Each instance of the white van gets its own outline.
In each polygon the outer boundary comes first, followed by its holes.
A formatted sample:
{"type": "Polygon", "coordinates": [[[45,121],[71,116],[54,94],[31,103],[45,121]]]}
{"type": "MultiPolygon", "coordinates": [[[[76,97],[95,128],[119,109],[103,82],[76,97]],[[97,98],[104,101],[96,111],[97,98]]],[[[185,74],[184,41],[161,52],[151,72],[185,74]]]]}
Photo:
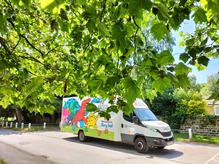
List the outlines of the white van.
{"type": "Polygon", "coordinates": [[[160,148],[162,149],[166,146],[174,144],[173,134],[168,124],[158,120],[157,118],[148,107],[141,99],[137,99],[133,104],[135,110],[129,115],[125,115],[121,110],[117,113],[111,112],[110,114],[111,118],[108,120],[102,117],[98,113],[88,112],[86,110],[86,103],[92,103],[102,110],[106,110],[109,105],[107,101],[100,102],[101,100],[97,98],[85,98],[81,100],[79,97],[69,97],[67,98],[63,98],[62,111],[61,121],[62,125],[61,127],[61,131],[71,132],[74,134],[78,135],[80,141],[86,141],[87,137],[91,137],[109,140],[113,141],[122,142],[134,145],[136,150],[140,153],[145,153],[151,148],[160,148]]]}

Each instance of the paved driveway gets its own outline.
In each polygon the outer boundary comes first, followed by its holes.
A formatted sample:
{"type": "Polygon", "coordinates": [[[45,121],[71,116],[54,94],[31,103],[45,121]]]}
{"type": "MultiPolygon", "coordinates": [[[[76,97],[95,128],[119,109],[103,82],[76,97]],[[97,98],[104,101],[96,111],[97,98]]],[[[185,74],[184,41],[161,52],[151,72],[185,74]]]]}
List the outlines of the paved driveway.
{"type": "Polygon", "coordinates": [[[178,142],[164,149],[165,150],[152,149],[146,154],[140,154],[136,152],[133,146],[120,143],[96,139],[92,139],[88,142],[84,143],[79,142],[76,136],[72,134],[58,131],[54,131],[22,133],[0,128],[0,157],[4,158],[9,164],[21,164],[27,163],[31,164],[40,163],[45,163],[52,164],[50,163],[65,164],[114,164],[141,164],[145,163],[162,164],[172,164],[176,163],[180,164],[184,163],[191,164],[219,164],[219,145],[214,145],[198,144],[178,142]]]}

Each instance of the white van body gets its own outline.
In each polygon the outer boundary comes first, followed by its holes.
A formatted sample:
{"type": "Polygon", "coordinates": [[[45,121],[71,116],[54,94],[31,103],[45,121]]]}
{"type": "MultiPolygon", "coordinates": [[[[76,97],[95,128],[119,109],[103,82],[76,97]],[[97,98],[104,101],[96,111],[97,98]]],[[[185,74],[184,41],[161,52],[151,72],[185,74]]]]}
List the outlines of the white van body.
{"type": "Polygon", "coordinates": [[[61,130],[64,131],[71,132],[78,135],[80,141],[85,141],[87,137],[91,137],[132,144],[134,145],[136,150],[141,153],[146,153],[149,148],[163,148],[174,143],[173,134],[168,124],[158,120],[145,103],[141,99],[137,99],[133,104],[135,110],[129,115],[125,115],[121,110],[117,113],[111,112],[110,114],[111,118],[108,120],[102,117],[100,117],[98,113],[88,112],[86,110],[86,103],[92,103],[102,110],[106,110],[109,105],[108,101],[102,101],[97,98],[85,98],[81,100],[77,97],[69,97],[63,98],[62,111],[61,124],[62,122],[61,130]]]}

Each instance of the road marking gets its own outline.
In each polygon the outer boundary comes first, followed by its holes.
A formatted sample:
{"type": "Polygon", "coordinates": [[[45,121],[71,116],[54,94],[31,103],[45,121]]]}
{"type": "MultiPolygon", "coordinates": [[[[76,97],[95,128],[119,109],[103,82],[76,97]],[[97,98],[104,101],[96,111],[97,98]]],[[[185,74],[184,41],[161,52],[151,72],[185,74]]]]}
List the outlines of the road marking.
{"type": "Polygon", "coordinates": [[[219,163],[219,159],[216,159],[217,156],[219,156],[219,153],[216,154],[204,163],[204,164],[208,164],[211,160],[212,161],[219,163]],[[215,159],[214,160],[214,158],[215,158],[215,159]]]}

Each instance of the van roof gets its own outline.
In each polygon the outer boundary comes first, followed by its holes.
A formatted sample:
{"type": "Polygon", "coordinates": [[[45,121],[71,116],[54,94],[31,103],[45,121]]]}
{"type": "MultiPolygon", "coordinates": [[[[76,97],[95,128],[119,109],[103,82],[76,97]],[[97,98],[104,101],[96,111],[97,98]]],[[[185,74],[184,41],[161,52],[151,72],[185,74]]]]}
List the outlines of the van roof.
{"type": "Polygon", "coordinates": [[[138,98],[137,98],[133,104],[134,107],[137,108],[148,108],[148,107],[145,102],[138,98]]]}

